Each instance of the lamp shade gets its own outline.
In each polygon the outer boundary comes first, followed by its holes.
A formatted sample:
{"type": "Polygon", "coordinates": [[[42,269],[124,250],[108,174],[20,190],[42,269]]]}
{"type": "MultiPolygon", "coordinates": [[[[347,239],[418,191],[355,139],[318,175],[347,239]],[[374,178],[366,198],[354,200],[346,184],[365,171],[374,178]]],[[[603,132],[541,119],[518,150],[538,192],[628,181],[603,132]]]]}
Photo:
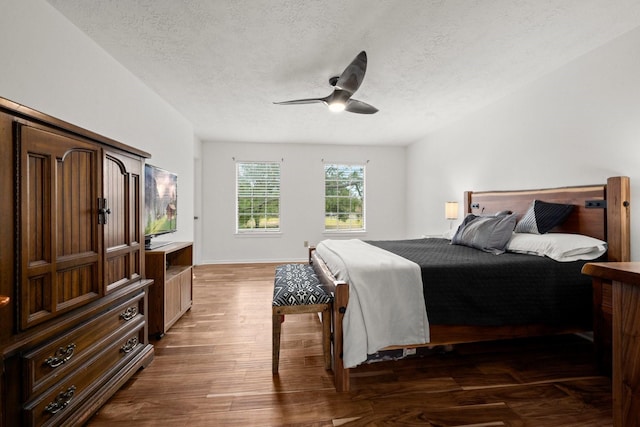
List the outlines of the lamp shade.
{"type": "Polygon", "coordinates": [[[446,219],[450,220],[454,220],[458,218],[458,202],[446,202],[445,207],[445,215],[446,219]]]}

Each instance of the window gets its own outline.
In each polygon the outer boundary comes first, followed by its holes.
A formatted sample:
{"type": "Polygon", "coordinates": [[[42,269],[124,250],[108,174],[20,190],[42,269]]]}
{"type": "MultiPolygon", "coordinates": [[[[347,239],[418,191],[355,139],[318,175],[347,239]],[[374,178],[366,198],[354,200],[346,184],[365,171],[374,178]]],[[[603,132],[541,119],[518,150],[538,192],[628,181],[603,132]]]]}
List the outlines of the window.
{"type": "Polygon", "coordinates": [[[237,232],[272,232],[280,230],[280,163],[274,162],[236,162],[237,221],[236,228],[237,232]]]}
{"type": "Polygon", "coordinates": [[[365,165],[325,164],[325,231],[365,231],[364,203],[364,187],[365,165]]]}

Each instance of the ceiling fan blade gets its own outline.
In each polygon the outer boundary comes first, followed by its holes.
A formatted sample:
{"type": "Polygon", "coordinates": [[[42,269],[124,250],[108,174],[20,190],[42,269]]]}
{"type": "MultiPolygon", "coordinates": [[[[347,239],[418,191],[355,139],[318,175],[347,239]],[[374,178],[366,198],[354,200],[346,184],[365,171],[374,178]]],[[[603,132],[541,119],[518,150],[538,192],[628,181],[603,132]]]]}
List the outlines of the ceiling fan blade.
{"type": "Polygon", "coordinates": [[[377,108],[371,105],[364,102],[353,99],[350,99],[346,105],[345,110],[353,113],[368,114],[373,114],[379,111],[377,108]]]}
{"type": "Polygon", "coordinates": [[[365,51],[361,51],[351,63],[347,67],[337,80],[335,88],[350,92],[352,94],[357,90],[363,81],[367,65],[367,56],[365,51]]]}
{"type": "Polygon", "coordinates": [[[273,104],[284,105],[293,105],[302,104],[321,103],[325,103],[326,105],[327,101],[326,98],[312,98],[308,99],[302,99],[294,100],[279,102],[273,102],[273,104]]]}

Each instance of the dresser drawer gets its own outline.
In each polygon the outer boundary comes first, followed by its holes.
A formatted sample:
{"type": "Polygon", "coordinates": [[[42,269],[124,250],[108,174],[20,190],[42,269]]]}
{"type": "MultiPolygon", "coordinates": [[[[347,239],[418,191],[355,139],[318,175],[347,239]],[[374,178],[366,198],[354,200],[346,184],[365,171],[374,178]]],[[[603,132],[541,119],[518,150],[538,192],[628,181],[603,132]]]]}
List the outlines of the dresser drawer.
{"type": "Polygon", "coordinates": [[[117,371],[145,347],[144,338],[144,320],[132,324],[128,324],[112,337],[109,343],[82,364],[77,366],[70,375],[64,378],[58,383],[30,402],[24,405],[24,426],[42,426],[57,425],[65,419],[77,407],[96,390],[112,377],[113,373],[117,371]]]}
{"type": "Polygon", "coordinates": [[[60,379],[74,370],[81,364],[108,345],[125,328],[130,329],[132,324],[138,324],[145,321],[142,313],[144,293],[139,293],[122,303],[116,305],[102,314],[62,335],[54,340],[42,345],[23,355],[23,376],[25,383],[23,401],[26,401],[45,390],[60,379]]]}

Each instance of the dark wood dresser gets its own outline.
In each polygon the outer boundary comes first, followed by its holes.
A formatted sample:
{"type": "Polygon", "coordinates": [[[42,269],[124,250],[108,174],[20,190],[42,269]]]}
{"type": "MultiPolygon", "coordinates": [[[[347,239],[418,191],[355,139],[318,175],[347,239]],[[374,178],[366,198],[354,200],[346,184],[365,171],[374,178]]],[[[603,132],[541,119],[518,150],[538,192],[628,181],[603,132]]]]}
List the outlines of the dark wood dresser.
{"type": "Polygon", "coordinates": [[[593,277],[594,282],[606,281],[612,284],[610,303],[612,324],[612,381],[613,403],[613,426],[618,427],[631,427],[640,426],[640,262],[606,262],[604,263],[587,263],[583,268],[583,273],[593,277]]]}
{"type": "Polygon", "coordinates": [[[144,237],[141,229],[144,169],[146,153],[4,99],[0,98],[0,253],[0,426],[34,426],[81,425],[140,368],[152,361],[154,352],[147,335],[147,291],[152,281],[144,277],[144,237]]]}

